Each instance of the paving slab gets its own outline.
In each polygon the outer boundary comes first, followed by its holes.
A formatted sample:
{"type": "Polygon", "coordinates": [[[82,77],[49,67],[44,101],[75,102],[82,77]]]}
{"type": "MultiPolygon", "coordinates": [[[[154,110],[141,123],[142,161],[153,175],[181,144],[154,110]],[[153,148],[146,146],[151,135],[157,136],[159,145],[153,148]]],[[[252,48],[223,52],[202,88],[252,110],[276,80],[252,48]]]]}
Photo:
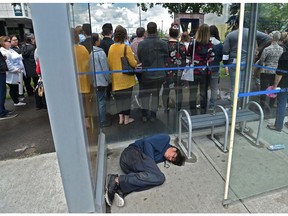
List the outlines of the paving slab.
{"type": "Polygon", "coordinates": [[[68,213],[68,209],[66,203],[57,158],[55,153],[51,153],[49,154],[44,154],[26,158],[6,160],[7,161],[0,161],[0,171],[1,175],[0,182],[0,213],[68,213]]]}

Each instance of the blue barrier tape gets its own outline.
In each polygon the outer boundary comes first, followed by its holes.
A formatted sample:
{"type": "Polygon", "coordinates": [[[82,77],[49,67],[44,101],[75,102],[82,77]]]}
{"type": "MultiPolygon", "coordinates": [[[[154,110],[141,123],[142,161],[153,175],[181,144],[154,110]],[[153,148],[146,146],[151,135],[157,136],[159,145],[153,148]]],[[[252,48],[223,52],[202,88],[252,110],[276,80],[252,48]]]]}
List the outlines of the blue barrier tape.
{"type": "Polygon", "coordinates": [[[276,94],[280,92],[287,92],[288,90],[288,88],[283,88],[281,89],[268,90],[262,91],[251,92],[245,93],[239,93],[238,96],[239,97],[256,96],[258,95],[269,94],[273,94],[277,93],[276,94]]]}

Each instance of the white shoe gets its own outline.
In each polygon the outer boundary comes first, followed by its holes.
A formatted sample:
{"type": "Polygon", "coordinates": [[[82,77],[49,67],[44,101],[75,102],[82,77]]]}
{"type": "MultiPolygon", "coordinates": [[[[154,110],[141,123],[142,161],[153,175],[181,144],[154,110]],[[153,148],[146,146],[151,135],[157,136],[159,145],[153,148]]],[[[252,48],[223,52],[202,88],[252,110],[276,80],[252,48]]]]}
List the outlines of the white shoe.
{"type": "Polygon", "coordinates": [[[26,105],[26,103],[20,102],[16,103],[18,104],[14,104],[14,106],[22,106],[26,105]]]}
{"type": "Polygon", "coordinates": [[[116,206],[121,207],[123,207],[125,203],[123,195],[118,192],[116,192],[114,196],[114,201],[116,204],[116,206]]]}
{"type": "Polygon", "coordinates": [[[22,102],[26,99],[23,97],[22,97],[17,99],[21,102],[22,102]]]}

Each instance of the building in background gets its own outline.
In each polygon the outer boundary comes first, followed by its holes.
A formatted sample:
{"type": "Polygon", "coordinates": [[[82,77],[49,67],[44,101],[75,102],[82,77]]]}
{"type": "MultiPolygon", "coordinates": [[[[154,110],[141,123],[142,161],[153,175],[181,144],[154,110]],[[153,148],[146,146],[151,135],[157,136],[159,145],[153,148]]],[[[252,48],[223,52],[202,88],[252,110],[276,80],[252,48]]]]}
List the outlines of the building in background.
{"type": "Polygon", "coordinates": [[[33,28],[31,14],[29,4],[25,3],[0,3],[0,35],[9,35],[14,34],[18,36],[19,36],[19,40],[22,41],[25,33],[33,33],[33,28]]]}

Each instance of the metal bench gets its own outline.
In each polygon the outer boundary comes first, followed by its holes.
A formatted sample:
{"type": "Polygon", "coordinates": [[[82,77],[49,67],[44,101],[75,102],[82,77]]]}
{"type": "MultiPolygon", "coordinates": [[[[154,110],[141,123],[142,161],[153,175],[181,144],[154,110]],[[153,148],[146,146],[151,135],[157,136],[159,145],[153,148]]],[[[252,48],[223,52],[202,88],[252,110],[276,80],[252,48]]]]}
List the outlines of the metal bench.
{"type": "MultiPolygon", "coordinates": [[[[209,114],[197,115],[191,116],[187,110],[181,109],[179,116],[179,130],[178,143],[183,152],[184,152],[189,160],[192,156],[192,134],[193,130],[205,129],[206,128],[211,128],[211,134],[210,138],[223,152],[227,152],[228,138],[229,124],[231,123],[232,115],[232,111],[226,111],[223,106],[217,105],[222,111],[209,114]],[[222,143],[215,138],[214,133],[214,128],[218,126],[225,126],[224,144],[222,143]],[[182,125],[188,130],[188,145],[183,143],[182,142],[182,125]]],[[[263,111],[260,105],[254,101],[249,101],[245,109],[237,110],[236,117],[236,123],[244,123],[248,121],[254,121],[259,120],[258,130],[256,138],[245,132],[242,126],[240,133],[245,137],[252,141],[255,141],[255,145],[259,145],[259,141],[261,129],[261,126],[264,120],[264,116],[263,111]],[[259,109],[259,114],[249,109],[248,108],[253,104],[259,109]]]]}

